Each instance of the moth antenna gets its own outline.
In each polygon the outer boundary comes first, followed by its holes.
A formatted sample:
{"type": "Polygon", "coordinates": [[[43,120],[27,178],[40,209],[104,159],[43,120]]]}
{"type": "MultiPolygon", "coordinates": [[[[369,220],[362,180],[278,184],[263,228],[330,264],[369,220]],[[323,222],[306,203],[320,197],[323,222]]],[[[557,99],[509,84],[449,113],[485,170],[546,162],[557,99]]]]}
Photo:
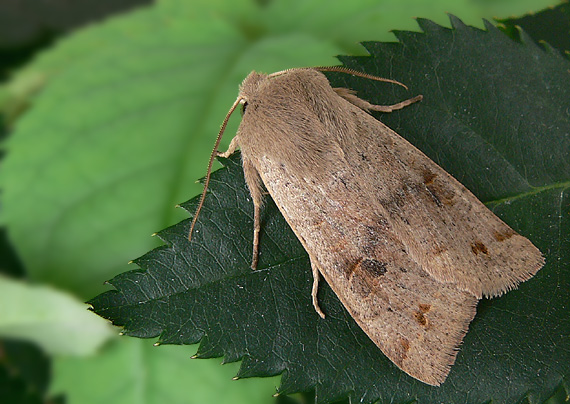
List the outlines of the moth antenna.
{"type": "Polygon", "coordinates": [[[315,67],[293,68],[287,69],[270,74],[268,77],[273,77],[281,75],[289,72],[301,70],[311,70],[324,71],[337,72],[349,74],[359,77],[370,79],[378,81],[386,82],[399,85],[404,87],[407,91],[408,87],[402,83],[395,80],[385,78],[377,76],[362,72],[349,68],[341,66],[319,66],[315,67]]]}
{"type": "Polygon", "coordinates": [[[395,80],[385,78],[358,71],[353,69],[340,66],[320,66],[312,68],[315,70],[322,71],[338,72],[349,74],[359,77],[385,82],[391,83],[399,85],[404,87],[407,91],[408,87],[402,83],[395,80]]]}
{"type": "Polygon", "coordinates": [[[213,162],[217,154],[217,151],[227,124],[232,114],[238,105],[244,101],[244,98],[238,97],[228,112],[222,124],[209,160],[207,171],[206,179],[204,185],[204,189],[201,195],[201,197],[190,227],[188,238],[189,241],[191,241],[193,230],[197,221],[198,216],[203,206],[205,199],[210,180],[213,162]]]}

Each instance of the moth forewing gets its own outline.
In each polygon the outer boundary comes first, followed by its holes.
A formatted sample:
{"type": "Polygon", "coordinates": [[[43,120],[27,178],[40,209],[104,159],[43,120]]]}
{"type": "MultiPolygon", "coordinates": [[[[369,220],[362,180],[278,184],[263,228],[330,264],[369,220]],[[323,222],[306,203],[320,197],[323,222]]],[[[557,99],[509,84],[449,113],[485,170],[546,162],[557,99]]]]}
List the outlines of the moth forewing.
{"type": "Polygon", "coordinates": [[[429,384],[438,385],[444,381],[455,358],[459,346],[475,313],[476,302],[482,295],[493,296],[501,294],[534,275],[544,263],[539,250],[495,216],[463,186],[411,144],[362,109],[390,112],[420,100],[420,96],[389,106],[377,106],[359,98],[350,90],[332,88],[324,75],[315,69],[293,69],[267,76],[253,71],[241,84],[239,98],[246,107],[238,132],[228,152],[241,147],[245,178],[254,201],[254,239],[253,268],[256,264],[263,184],[309,254],[314,276],[313,303],[317,312],[322,315],[316,297],[318,274],[322,275],[358,324],[390,360],[409,375],[429,384]]]}

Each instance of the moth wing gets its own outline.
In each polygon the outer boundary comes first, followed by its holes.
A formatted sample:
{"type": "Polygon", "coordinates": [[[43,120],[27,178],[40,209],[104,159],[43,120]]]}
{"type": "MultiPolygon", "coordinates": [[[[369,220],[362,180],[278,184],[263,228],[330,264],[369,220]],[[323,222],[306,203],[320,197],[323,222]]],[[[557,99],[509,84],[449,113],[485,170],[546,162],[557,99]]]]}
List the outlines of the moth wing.
{"type": "Polygon", "coordinates": [[[348,164],[363,178],[374,179],[364,183],[360,191],[368,197],[372,204],[382,206],[394,231],[405,244],[406,252],[427,272],[440,282],[452,283],[476,296],[498,296],[533,276],[545,263],[542,254],[528,239],[518,234],[495,215],[465,187],[420,151],[392,130],[362,111],[356,111],[359,142],[346,147],[348,164]]]}
{"type": "Polygon", "coordinates": [[[476,302],[482,294],[498,295],[533,275],[542,266],[542,255],[527,239],[519,235],[493,214],[463,186],[408,142],[366,113],[358,109],[353,111],[358,129],[358,141],[352,142],[351,138],[341,139],[329,156],[312,170],[301,170],[289,166],[286,161],[273,161],[265,155],[257,161],[261,178],[275,202],[311,257],[312,261],[355,320],[380,349],[399,367],[410,375],[429,384],[437,385],[444,381],[455,358],[459,346],[475,313],[476,302]]]}
{"type": "Polygon", "coordinates": [[[361,205],[367,202],[357,196],[350,200],[345,187],[351,170],[341,163],[324,184],[321,178],[306,177],[300,178],[288,169],[286,164],[275,164],[267,158],[262,158],[260,173],[264,183],[286,219],[310,255],[312,265],[315,265],[357,323],[390,360],[411,376],[429,384],[438,385],[444,381],[454,360],[459,346],[475,313],[478,298],[450,284],[442,284],[428,274],[407,254],[404,243],[390,228],[387,218],[376,214],[372,215],[361,205]]]}

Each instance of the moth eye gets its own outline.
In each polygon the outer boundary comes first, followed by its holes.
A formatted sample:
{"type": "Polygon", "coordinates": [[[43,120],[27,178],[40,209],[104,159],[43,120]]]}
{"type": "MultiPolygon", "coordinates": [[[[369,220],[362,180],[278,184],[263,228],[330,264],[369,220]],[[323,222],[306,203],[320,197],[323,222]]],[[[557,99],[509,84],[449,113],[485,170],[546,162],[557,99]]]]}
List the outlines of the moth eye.
{"type": "Polygon", "coordinates": [[[243,116],[246,111],[247,105],[248,105],[247,101],[245,102],[241,105],[241,115],[243,116]]]}

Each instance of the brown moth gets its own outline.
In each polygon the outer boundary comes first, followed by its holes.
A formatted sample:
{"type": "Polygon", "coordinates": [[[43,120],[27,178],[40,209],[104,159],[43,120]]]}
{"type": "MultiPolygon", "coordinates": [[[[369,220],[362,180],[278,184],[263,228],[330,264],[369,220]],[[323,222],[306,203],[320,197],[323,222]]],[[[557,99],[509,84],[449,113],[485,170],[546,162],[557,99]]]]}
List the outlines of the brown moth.
{"type": "Polygon", "coordinates": [[[317,300],[318,279],[322,275],[356,322],[389,359],[410,376],[430,385],[439,385],[445,381],[481,297],[497,297],[533,276],[543,266],[543,255],[528,239],[518,234],[486,208],[472,193],[415,147],[369,114],[368,110],[390,112],[421,100],[418,96],[391,106],[372,105],[347,88],[332,88],[321,70],[338,71],[382,81],[400,83],[339,67],[291,69],[269,75],[251,72],[241,85],[239,95],[225,118],[210,160],[204,193],[190,229],[190,235],[206,194],[213,158],[218,155],[226,157],[241,147],[244,175],[254,203],[254,235],[252,269],[257,265],[263,184],[309,255],[314,278],[312,297],[317,314],[324,317],[317,300]],[[239,104],[243,109],[243,117],[237,133],[225,154],[216,151],[230,115],[239,104]]]}

